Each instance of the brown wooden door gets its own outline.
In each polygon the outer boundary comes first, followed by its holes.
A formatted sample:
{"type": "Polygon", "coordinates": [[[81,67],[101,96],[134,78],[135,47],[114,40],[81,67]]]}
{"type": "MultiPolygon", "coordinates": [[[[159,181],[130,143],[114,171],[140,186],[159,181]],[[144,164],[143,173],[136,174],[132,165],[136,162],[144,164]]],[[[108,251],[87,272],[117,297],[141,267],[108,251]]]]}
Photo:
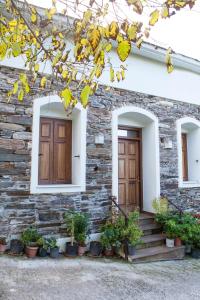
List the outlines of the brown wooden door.
{"type": "Polygon", "coordinates": [[[131,140],[119,138],[118,143],[118,161],[119,193],[118,198],[119,204],[123,210],[127,213],[136,209],[140,210],[141,184],[140,160],[140,140],[131,140]]]}
{"type": "Polygon", "coordinates": [[[64,184],[71,183],[71,168],[72,160],[71,156],[72,140],[72,122],[69,120],[63,120],[47,118],[40,118],[40,138],[39,161],[39,184],[64,184]]]}

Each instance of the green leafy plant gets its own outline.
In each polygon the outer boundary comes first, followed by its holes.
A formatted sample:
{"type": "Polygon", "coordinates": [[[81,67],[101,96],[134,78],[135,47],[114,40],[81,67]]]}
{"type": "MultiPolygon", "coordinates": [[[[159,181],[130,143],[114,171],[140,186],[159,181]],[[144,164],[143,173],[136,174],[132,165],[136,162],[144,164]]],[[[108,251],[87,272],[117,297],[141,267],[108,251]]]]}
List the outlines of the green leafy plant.
{"type": "Polygon", "coordinates": [[[41,236],[37,242],[38,246],[46,250],[48,250],[48,242],[46,238],[42,237],[41,236]]]}
{"type": "Polygon", "coordinates": [[[41,236],[38,232],[36,228],[32,227],[27,228],[24,232],[23,232],[21,236],[21,240],[25,246],[37,245],[38,244],[38,240],[39,240],[41,236]]]}
{"type": "Polygon", "coordinates": [[[74,214],[74,235],[75,239],[81,246],[85,246],[85,242],[87,237],[88,228],[89,218],[88,220],[88,215],[84,213],[80,212],[74,214]]]}
{"type": "Polygon", "coordinates": [[[177,237],[176,235],[177,225],[176,221],[172,219],[170,219],[166,221],[164,225],[164,232],[165,232],[168,239],[173,239],[177,237]]]}
{"type": "Polygon", "coordinates": [[[64,214],[64,219],[66,226],[67,232],[70,236],[71,240],[71,245],[73,246],[75,238],[75,218],[76,212],[72,210],[70,210],[64,214]]]}
{"type": "Polygon", "coordinates": [[[56,239],[53,237],[48,239],[47,240],[47,248],[54,249],[54,248],[58,248],[56,239]]]}
{"type": "Polygon", "coordinates": [[[101,227],[101,236],[100,241],[102,245],[104,248],[109,250],[113,247],[119,247],[120,245],[120,238],[119,229],[116,225],[116,224],[111,222],[107,222],[106,224],[101,227]]]}

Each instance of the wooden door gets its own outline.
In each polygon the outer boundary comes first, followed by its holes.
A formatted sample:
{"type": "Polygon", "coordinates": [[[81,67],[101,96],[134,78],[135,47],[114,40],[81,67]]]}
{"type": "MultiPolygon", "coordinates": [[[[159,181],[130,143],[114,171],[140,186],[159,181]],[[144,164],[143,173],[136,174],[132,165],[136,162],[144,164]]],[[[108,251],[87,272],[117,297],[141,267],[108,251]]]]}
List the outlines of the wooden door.
{"type": "Polygon", "coordinates": [[[72,146],[72,120],[63,120],[47,118],[40,118],[40,138],[39,161],[39,184],[64,184],[71,183],[71,176],[72,160],[71,156],[72,146]]]}
{"type": "Polygon", "coordinates": [[[141,181],[140,150],[140,145],[141,141],[138,139],[133,139],[119,138],[118,143],[118,173],[119,191],[118,198],[119,204],[124,211],[128,213],[136,209],[141,209],[140,205],[141,199],[141,181]]]}

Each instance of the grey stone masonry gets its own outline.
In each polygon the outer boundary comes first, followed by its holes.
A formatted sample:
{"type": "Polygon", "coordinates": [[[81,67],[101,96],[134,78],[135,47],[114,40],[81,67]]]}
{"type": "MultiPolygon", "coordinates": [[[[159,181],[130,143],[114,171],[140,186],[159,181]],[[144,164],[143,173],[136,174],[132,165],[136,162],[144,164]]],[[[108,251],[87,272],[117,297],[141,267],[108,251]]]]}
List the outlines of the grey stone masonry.
{"type": "MultiPolygon", "coordinates": [[[[111,125],[112,111],[120,106],[131,105],[141,107],[155,114],[159,119],[159,130],[160,138],[169,137],[173,143],[172,149],[165,149],[160,141],[161,191],[182,208],[196,212],[200,212],[200,188],[178,189],[178,165],[176,131],[175,124],[176,120],[184,116],[191,116],[200,120],[199,108],[198,106],[135,92],[117,89],[107,91],[102,87],[91,97],[87,117],[87,139],[86,192],[65,194],[30,194],[31,152],[32,128],[32,104],[35,98],[46,95],[48,91],[42,90],[36,85],[33,92],[22,103],[15,98],[7,102],[7,93],[11,86],[10,83],[15,81],[20,70],[0,66],[0,184],[0,235],[11,237],[19,235],[28,225],[35,224],[43,234],[55,234],[59,236],[66,236],[63,221],[63,213],[70,208],[90,213],[90,232],[98,232],[99,227],[109,214],[111,204],[109,198],[112,194],[112,132],[111,125]],[[100,131],[104,134],[105,141],[103,145],[95,145],[95,137],[100,131]]],[[[61,84],[57,82],[52,87],[51,93],[61,90],[61,84]]]]}

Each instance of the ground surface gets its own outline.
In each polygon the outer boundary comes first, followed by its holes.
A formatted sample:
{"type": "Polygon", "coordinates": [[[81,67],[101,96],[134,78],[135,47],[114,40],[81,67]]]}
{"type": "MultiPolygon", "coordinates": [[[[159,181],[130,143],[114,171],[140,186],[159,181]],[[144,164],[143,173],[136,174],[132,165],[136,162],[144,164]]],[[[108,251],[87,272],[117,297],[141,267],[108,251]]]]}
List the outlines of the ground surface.
{"type": "Polygon", "coordinates": [[[17,258],[2,256],[0,258],[0,299],[5,300],[44,300],[55,300],[59,299],[74,300],[130,300],[145,299],[160,300],[164,299],[171,300],[183,300],[181,299],[193,300],[200,299],[200,260],[192,260],[164,262],[150,263],[133,265],[122,262],[100,259],[89,259],[85,258],[77,259],[70,259],[62,258],[57,260],[49,259],[38,259],[31,260],[24,258],[17,258]]]}

